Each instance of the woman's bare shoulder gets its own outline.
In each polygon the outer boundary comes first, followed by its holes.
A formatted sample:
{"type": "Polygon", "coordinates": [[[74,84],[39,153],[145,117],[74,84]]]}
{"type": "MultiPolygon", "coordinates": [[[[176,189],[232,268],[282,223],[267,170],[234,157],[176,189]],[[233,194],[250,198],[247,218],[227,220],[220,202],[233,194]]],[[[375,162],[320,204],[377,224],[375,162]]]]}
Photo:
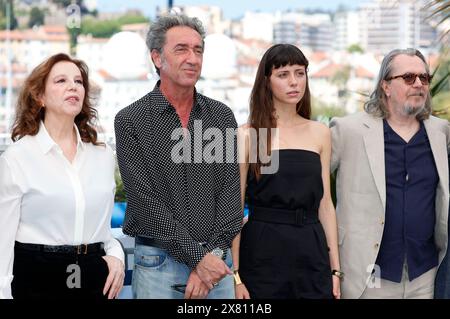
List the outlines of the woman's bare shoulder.
{"type": "Polygon", "coordinates": [[[328,126],[325,124],[324,123],[313,120],[308,120],[307,124],[309,129],[313,132],[312,133],[320,135],[325,135],[325,136],[330,134],[330,130],[328,126]]]}

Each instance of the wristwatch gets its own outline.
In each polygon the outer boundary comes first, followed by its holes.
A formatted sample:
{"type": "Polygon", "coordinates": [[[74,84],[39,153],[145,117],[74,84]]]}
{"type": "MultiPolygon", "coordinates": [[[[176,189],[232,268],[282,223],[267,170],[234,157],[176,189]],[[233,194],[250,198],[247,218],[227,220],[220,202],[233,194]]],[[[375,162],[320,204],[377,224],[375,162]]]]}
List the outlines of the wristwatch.
{"type": "Polygon", "coordinates": [[[211,254],[221,259],[223,256],[223,250],[221,248],[217,247],[218,248],[214,248],[211,252],[211,254]]]}
{"type": "Polygon", "coordinates": [[[238,270],[234,270],[233,273],[233,275],[235,283],[236,286],[240,284],[242,284],[242,282],[239,275],[238,270]]]}

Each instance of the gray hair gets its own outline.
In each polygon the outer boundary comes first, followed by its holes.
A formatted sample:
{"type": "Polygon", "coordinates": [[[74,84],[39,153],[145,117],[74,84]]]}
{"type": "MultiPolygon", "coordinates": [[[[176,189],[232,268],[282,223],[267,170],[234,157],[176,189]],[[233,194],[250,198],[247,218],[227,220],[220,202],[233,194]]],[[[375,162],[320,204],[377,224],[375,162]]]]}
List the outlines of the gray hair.
{"type": "MultiPolygon", "coordinates": [[[[386,103],[387,98],[382,86],[383,81],[392,76],[393,63],[392,62],[396,56],[401,55],[417,56],[423,61],[427,72],[429,75],[429,67],[424,56],[419,50],[411,48],[406,49],[397,49],[388,53],[384,58],[381,65],[375,90],[371,93],[369,100],[364,105],[364,110],[368,113],[376,117],[387,118],[389,114],[386,103]]],[[[416,115],[417,120],[423,120],[428,118],[431,113],[431,97],[429,91],[427,96],[424,109],[416,115]]]]}
{"type": "MultiPolygon", "coordinates": [[[[162,53],[164,45],[166,41],[166,35],[167,31],[173,27],[180,26],[185,26],[190,28],[194,30],[199,33],[202,39],[202,45],[204,46],[205,31],[200,20],[195,17],[189,17],[183,14],[169,14],[171,15],[160,16],[156,21],[152,23],[147,34],[146,40],[146,44],[151,54],[152,50],[156,50],[161,53],[162,53]]],[[[155,65],[158,76],[159,74],[159,70],[155,65]]]]}

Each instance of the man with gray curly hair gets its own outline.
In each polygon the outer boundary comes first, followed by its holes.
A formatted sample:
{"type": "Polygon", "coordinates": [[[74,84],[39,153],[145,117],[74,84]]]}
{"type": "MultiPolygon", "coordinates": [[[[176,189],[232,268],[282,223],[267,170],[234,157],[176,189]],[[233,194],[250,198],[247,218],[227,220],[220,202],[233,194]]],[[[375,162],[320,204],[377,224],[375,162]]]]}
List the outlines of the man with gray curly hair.
{"type": "Polygon", "coordinates": [[[133,272],[132,289],[135,298],[189,299],[194,298],[234,298],[234,288],[230,248],[232,240],[239,233],[243,217],[240,200],[240,187],[235,136],[228,138],[229,129],[234,132],[237,126],[233,113],[227,106],[197,92],[195,86],[200,76],[203,57],[205,32],[199,20],[182,15],[169,15],[161,17],[151,25],[146,41],[152,60],[160,79],[152,91],[117,114],[115,120],[117,158],[127,197],[127,208],[123,230],[125,234],[135,237],[135,267],[133,272]],[[205,157],[207,146],[202,139],[209,131],[218,132],[222,138],[213,139],[215,156],[205,157]],[[199,133],[200,143],[196,140],[199,133]]]}
{"type": "Polygon", "coordinates": [[[365,107],[365,111],[342,118],[336,118],[331,121],[332,141],[332,170],[337,170],[337,215],[341,269],[346,275],[341,287],[342,298],[433,298],[434,284],[437,270],[447,251],[447,231],[449,196],[447,150],[450,132],[447,121],[431,116],[430,80],[431,76],[424,56],[416,49],[400,49],[392,51],[383,59],[375,89],[365,107]]]}

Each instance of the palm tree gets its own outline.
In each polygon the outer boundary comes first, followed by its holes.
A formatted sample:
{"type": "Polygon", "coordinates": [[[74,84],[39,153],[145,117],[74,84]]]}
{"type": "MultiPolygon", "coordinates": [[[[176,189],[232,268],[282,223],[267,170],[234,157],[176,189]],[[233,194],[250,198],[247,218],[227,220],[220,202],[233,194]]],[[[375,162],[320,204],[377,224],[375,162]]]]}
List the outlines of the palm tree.
{"type": "MultiPolygon", "coordinates": [[[[434,18],[439,19],[438,25],[449,19],[450,19],[450,1],[448,0],[432,0],[425,5],[424,8],[425,9],[430,11],[430,14],[428,18],[434,18]]],[[[447,35],[450,31],[450,29],[449,29],[444,32],[444,35],[447,35]]]]}
{"type": "MultiPolygon", "coordinates": [[[[424,6],[424,10],[426,10],[430,12],[428,19],[436,19],[437,23],[436,25],[439,25],[450,19],[450,0],[431,0],[424,6]]],[[[440,78],[435,80],[435,81],[430,89],[431,96],[435,96],[447,85],[450,75],[450,71],[440,75],[440,78]]],[[[450,34],[450,28],[444,31],[440,39],[444,43],[446,43],[450,34]]],[[[448,59],[448,52],[449,54],[448,46],[446,47],[445,44],[442,52],[441,61],[448,59]]],[[[439,65],[433,73],[433,75],[437,75],[439,67],[439,65]]]]}

